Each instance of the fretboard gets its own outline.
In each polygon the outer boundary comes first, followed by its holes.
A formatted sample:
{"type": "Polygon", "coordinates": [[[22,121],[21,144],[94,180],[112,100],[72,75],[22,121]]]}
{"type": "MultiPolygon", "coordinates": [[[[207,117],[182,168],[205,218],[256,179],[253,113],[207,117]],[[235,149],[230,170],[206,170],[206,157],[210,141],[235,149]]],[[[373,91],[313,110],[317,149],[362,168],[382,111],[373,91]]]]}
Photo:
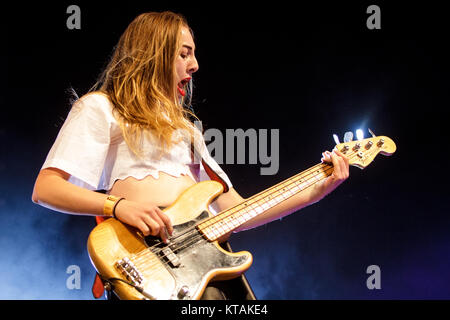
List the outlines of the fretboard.
{"type": "Polygon", "coordinates": [[[223,211],[216,215],[197,225],[198,230],[209,240],[213,241],[234,230],[243,224],[261,214],[280,203],[288,199],[329,176],[333,171],[333,167],[328,164],[321,163],[290,178],[251,197],[238,205],[223,211]]]}

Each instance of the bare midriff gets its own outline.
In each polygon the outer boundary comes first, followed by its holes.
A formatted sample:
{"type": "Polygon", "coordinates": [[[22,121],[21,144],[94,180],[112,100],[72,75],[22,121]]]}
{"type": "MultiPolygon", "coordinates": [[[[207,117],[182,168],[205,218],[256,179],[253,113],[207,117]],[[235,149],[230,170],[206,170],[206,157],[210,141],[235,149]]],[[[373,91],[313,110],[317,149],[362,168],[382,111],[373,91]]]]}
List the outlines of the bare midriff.
{"type": "Polygon", "coordinates": [[[156,206],[166,207],[173,203],[179,196],[185,190],[196,183],[190,176],[184,175],[177,177],[167,174],[163,172],[159,172],[159,176],[157,180],[153,176],[149,175],[142,179],[137,179],[133,177],[128,177],[123,180],[116,180],[111,190],[107,193],[126,198],[128,200],[156,206]]]}

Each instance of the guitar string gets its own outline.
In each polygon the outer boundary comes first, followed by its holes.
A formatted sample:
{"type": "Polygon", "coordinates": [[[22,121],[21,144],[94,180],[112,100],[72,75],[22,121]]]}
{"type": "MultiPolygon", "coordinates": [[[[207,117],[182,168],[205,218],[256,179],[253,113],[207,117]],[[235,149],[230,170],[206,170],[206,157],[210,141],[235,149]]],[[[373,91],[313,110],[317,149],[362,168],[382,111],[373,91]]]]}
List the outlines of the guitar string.
{"type": "MultiPolygon", "coordinates": [[[[266,192],[281,185],[287,181],[292,180],[303,174],[309,173],[303,177],[306,181],[307,179],[308,181],[307,176],[312,174],[316,166],[317,167],[323,165],[323,163],[319,163],[306,170],[295,175],[290,178],[275,185],[253,196],[248,200],[246,202],[252,201],[253,200],[257,197],[266,192]]],[[[191,227],[188,228],[178,235],[173,238],[171,238],[171,240],[175,240],[179,237],[183,236],[186,233],[195,228],[199,225],[205,223],[209,220],[219,217],[220,215],[232,210],[242,204],[238,204],[238,205],[229,208],[215,216],[207,218],[207,219],[199,222],[191,227]]],[[[155,245],[147,248],[148,249],[150,249],[159,245],[161,243],[159,243],[155,245]]],[[[252,204],[248,205],[248,207],[254,204],[253,202],[252,204]]],[[[258,199],[257,201],[253,201],[255,202],[259,201],[258,199]]]]}
{"type": "MultiPolygon", "coordinates": [[[[288,179],[281,182],[276,185],[269,188],[251,197],[251,198],[245,202],[248,203],[254,199],[254,203],[250,204],[236,210],[236,212],[229,212],[242,205],[242,203],[237,205],[222,212],[215,216],[210,218],[205,221],[201,221],[198,225],[205,229],[215,224],[219,221],[224,220],[229,217],[242,210],[251,207],[255,203],[259,202],[263,199],[266,204],[267,202],[264,198],[270,198],[275,193],[279,191],[284,187],[285,187],[302,182],[302,179],[296,180],[300,177],[307,181],[312,178],[306,178],[307,176],[314,175],[318,171],[316,167],[321,166],[323,167],[319,169],[322,169],[328,167],[325,171],[333,167],[325,163],[320,163],[288,179]]],[[[353,152],[348,155],[349,160],[359,153],[360,152],[353,152]]],[[[367,150],[368,156],[372,156],[376,149],[367,150]]],[[[316,181],[316,182],[320,181],[322,178],[316,181]]],[[[298,190],[293,192],[298,193],[298,190]]],[[[236,228],[233,225],[232,229],[236,228]]],[[[228,228],[230,226],[227,224],[228,228]]],[[[290,188],[290,190],[294,188],[290,188]]]]}
{"type": "MultiPolygon", "coordinates": [[[[171,243],[172,242],[178,238],[183,236],[183,235],[191,230],[196,228],[197,226],[206,222],[211,219],[212,219],[216,218],[220,216],[220,213],[219,215],[213,216],[208,219],[201,221],[197,224],[187,229],[182,233],[171,239],[171,243]]],[[[304,176],[304,180],[309,180],[306,177],[311,175],[315,173],[312,169],[318,166],[323,165],[323,163],[320,163],[303,172],[292,177],[287,180],[294,180],[295,177],[301,174],[303,174],[307,172],[308,174],[304,176]]],[[[284,181],[260,193],[266,192],[273,188],[275,188],[279,185],[281,185],[287,181],[284,181]]],[[[239,206],[240,205],[236,205],[236,206],[230,208],[224,211],[222,214],[232,210],[239,206]]],[[[246,202],[248,202],[256,199],[252,199],[255,198],[261,194],[257,194],[253,196],[246,202]]],[[[259,199],[250,204],[243,208],[249,207],[255,203],[261,200],[262,199],[259,199]]],[[[145,249],[151,249],[163,243],[159,243],[152,246],[145,249]]],[[[286,184],[285,188],[286,187],[293,183],[294,182],[289,182],[291,183],[286,184]]],[[[232,211],[230,215],[235,213],[237,213],[232,211]]]]}
{"type": "MultiPolygon", "coordinates": [[[[178,251],[183,249],[204,238],[203,234],[194,229],[197,227],[195,226],[194,225],[190,231],[195,230],[196,234],[190,239],[184,241],[188,242],[181,245],[171,248],[171,250],[178,251]]],[[[155,255],[160,253],[164,248],[161,248],[159,251],[155,250],[150,250],[159,245],[163,245],[165,244],[161,242],[151,247],[149,247],[140,252],[133,257],[133,261],[134,260],[141,263],[140,258],[148,255],[148,253],[154,253],[155,255]]],[[[289,189],[289,190],[295,187],[289,187],[296,182],[291,182],[285,186],[285,189],[289,189]]],[[[299,192],[296,192],[291,195],[286,197],[286,199],[289,198],[299,192]]],[[[304,188],[303,190],[304,190],[313,185],[315,184],[313,183],[304,188]]],[[[162,255],[159,257],[163,258],[167,256],[168,255],[162,255]]],[[[330,167],[326,170],[330,170],[334,167],[330,167]]],[[[312,173],[307,174],[311,176],[312,173]]],[[[256,201],[260,203],[261,200],[256,201]]],[[[155,262],[159,262],[157,259],[155,262]]]]}
{"type": "MultiPolygon", "coordinates": [[[[140,252],[140,257],[136,259],[137,258],[132,258],[135,264],[141,264],[141,268],[142,272],[145,272],[153,269],[159,264],[165,265],[169,265],[171,261],[165,261],[161,259],[158,259],[159,257],[164,258],[168,255],[162,255],[158,257],[156,254],[152,255],[152,251],[143,250],[146,252],[140,252]],[[152,263],[147,263],[153,259],[152,263]],[[142,263],[146,263],[143,266],[142,263]]],[[[204,235],[197,231],[196,229],[197,233],[192,238],[187,240],[184,244],[179,246],[173,250],[178,251],[190,246],[203,239],[204,239],[204,235]]],[[[305,190],[315,184],[311,184],[302,190],[305,190]]],[[[193,253],[188,253],[186,256],[193,253]]],[[[289,197],[293,196],[294,194],[290,196],[289,197]]],[[[214,241],[216,240],[211,240],[214,241]]]]}
{"type": "Polygon", "coordinates": [[[313,178],[306,178],[309,176],[314,175],[313,179],[317,176],[318,168],[315,168],[321,166],[322,167],[318,169],[324,169],[329,166],[326,170],[333,167],[327,164],[320,163],[306,170],[299,174],[292,177],[253,196],[245,202],[246,204],[235,212],[230,212],[234,209],[243,205],[242,203],[235,206],[205,221],[198,224],[204,229],[205,229],[217,223],[218,221],[223,220],[242,210],[246,208],[250,208],[253,204],[257,203],[266,198],[270,198],[274,193],[283,191],[291,185],[291,184],[296,183],[303,182],[304,180],[308,181],[313,178]],[[254,202],[250,204],[251,200],[254,202]]]}
{"type": "MultiPolygon", "coordinates": [[[[148,261],[138,261],[143,259],[141,258],[157,258],[156,254],[157,254],[163,250],[165,248],[162,248],[157,252],[152,251],[147,249],[150,249],[159,245],[163,245],[165,244],[161,242],[151,247],[148,247],[134,256],[133,259],[137,263],[146,262],[148,261]],[[145,255],[147,255],[150,254],[150,256],[149,257],[145,257],[145,255]]],[[[186,247],[190,246],[196,242],[204,238],[204,234],[198,232],[195,236],[190,239],[187,240],[188,243],[184,243],[184,244],[174,248],[171,248],[171,250],[178,251],[183,249],[186,247]]],[[[156,263],[156,264],[161,263],[164,265],[168,265],[171,261],[165,261],[158,259],[154,259],[156,263]]],[[[302,171],[299,175],[306,172],[310,171],[315,167],[322,165],[324,163],[320,163],[303,172],[302,171]]],[[[295,186],[291,188],[287,186],[289,186],[295,183],[297,181],[293,181],[286,184],[285,188],[291,189],[295,188],[295,186]]],[[[148,268],[149,269],[153,268],[154,264],[152,265],[146,265],[143,270],[148,271],[148,268]]],[[[350,161],[356,154],[358,153],[354,152],[356,153],[351,154],[350,153],[348,157],[350,161]]],[[[300,192],[297,191],[283,200],[283,201],[300,192]]],[[[316,183],[311,183],[313,184],[310,184],[305,188],[301,190],[301,191],[305,190],[311,186],[312,186],[316,183]]],[[[333,168],[331,166],[325,170],[327,174],[329,170],[333,168]]],[[[316,182],[328,177],[329,175],[324,176],[326,177],[322,177],[318,180],[316,182]]],[[[283,182],[280,183],[272,187],[273,188],[283,184],[283,182]]],[[[190,231],[197,227],[197,225],[196,225],[192,227],[191,226],[190,231]]],[[[167,253],[166,255],[162,255],[159,257],[163,258],[167,257],[167,253]]],[[[290,178],[287,180],[294,180],[294,179],[297,175],[296,176],[290,178]]],[[[229,214],[229,216],[236,213],[236,212],[229,214]]],[[[202,221],[198,225],[203,223],[206,221],[202,221]]],[[[210,240],[210,241],[214,241],[218,239],[216,238],[214,240],[210,240]]],[[[260,198],[257,202],[261,201],[262,200],[260,198]]],[[[372,155],[374,151],[372,151],[370,155],[372,155]]],[[[312,175],[311,171],[308,175],[312,175]]],[[[270,189],[264,191],[266,192],[272,188],[268,188],[270,189]]],[[[266,196],[262,198],[263,199],[268,196],[266,196]]],[[[280,190],[276,190],[275,192],[279,191],[280,190]]],[[[285,181],[284,181],[285,184],[287,182],[285,181]]],[[[180,235],[176,236],[179,237],[180,235]]],[[[213,218],[215,217],[210,217],[213,218]]],[[[219,237],[221,236],[220,234],[219,237]]]]}
{"type": "MultiPolygon", "coordinates": [[[[188,232],[194,229],[199,225],[208,221],[209,220],[219,216],[220,214],[217,215],[212,217],[210,217],[205,220],[201,221],[194,225],[186,229],[181,233],[174,237],[170,239],[171,241],[172,242],[183,236],[188,232]]],[[[322,163],[320,163],[290,178],[287,180],[293,180],[295,177],[308,171],[308,173],[309,176],[313,173],[309,171],[318,166],[322,165],[322,163]]],[[[161,242],[146,248],[147,249],[152,249],[164,243],[161,242]]],[[[236,206],[229,208],[223,212],[222,213],[222,214],[226,212],[227,211],[231,211],[240,205],[236,205],[236,206]]],[[[255,199],[251,199],[254,198],[261,194],[259,193],[250,198],[247,202],[248,202],[255,199]]],[[[276,185],[272,187],[273,188],[277,187],[277,186],[287,182],[283,181],[276,185]]],[[[271,189],[270,187],[269,189],[265,190],[260,193],[266,192],[271,189]]],[[[252,204],[248,206],[250,206],[254,204],[253,202],[252,204]]],[[[306,177],[305,180],[307,180],[306,177]]]]}
{"type": "MultiPolygon", "coordinates": [[[[192,243],[192,241],[188,243],[178,247],[173,250],[180,250],[186,247],[191,245],[199,240],[204,238],[204,234],[198,233],[196,237],[195,235],[191,240],[195,240],[192,243]]],[[[151,255],[152,251],[148,250],[146,250],[151,248],[147,248],[141,252],[140,252],[133,257],[133,260],[139,259],[143,256],[139,257],[137,257],[141,254],[150,254],[150,257],[152,257],[156,258],[156,255],[151,255]]],[[[159,260],[160,259],[155,259],[157,264],[158,263],[165,264],[169,265],[170,261],[167,262],[159,260]]],[[[351,155],[349,155],[349,161],[353,158],[355,154],[358,155],[358,153],[354,153],[351,155]]],[[[324,164],[322,163],[319,164],[314,166],[307,170],[306,171],[311,171],[311,169],[319,165],[320,165],[324,164]]],[[[371,154],[368,156],[370,156],[376,151],[374,150],[367,152],[371,154]]],[[[315,184],[315,183],[307,186],[306,188],[302,189],[302,191],[306,189],[315,184]]],[[[294,181],[289,183],[288,182],[287,186],[292,184],[296,182],[294,181]]],[[[298,193],[298,191],[293,194],[287,197],[288,198],[298,193]]],[[[326,176],[321,178],[320,180],[316,181],[317,182],[327,177],[328,177],[328,175],[326,176]]],[[[214,241],[218,239],[219,238],[216,238],[212,240],[208,239],[206,240],[214,241]]],[[[329,167],[329,168],[324,171],[327,171],[333,168],[334,167],[329,167]]],[[[168,255],[162,255],[161,258],[163,258],[167,256],[168,255]]],[[[295,176],[287,180],[293,180],[295,176]]],[[[281,185],[287,181],[285,181],[278,184],[281,185]]],[[[304,174],[305,172],[304,170],[303,172],[299,174],[304,174]]],[[[160,243],[156,245],[159,245],[164,243],[160,243]]],[[[192,229],[196,227],[195,225],[192,229]]],[[[258,202],[261,200],[257,200],[258,202]]],[[[149,268],[145,268],[143,269],[147,269],[149,268]]],[[[198,223],[201,224],[202,222],[198,223]]],[[[275,187],[279,185],[274,186],[275,187]]],[[[293,188],[288,188],[291,189],[293,188]]],[[[147,261],[142,261],[145,262],[147,261]]]]}
{"type": "MultiPolygon", "coordinates": [[[[200,240],[203,239],[203,235],[202,235],[199,233],[197,237],[193,237],[192,241],[189,243],[185,244],[179,248],[180,251],[182,247],[192,246],[191,245],[200,240]]],[[[153,272],[155,271],[155,262],[152,266],[152,264],[148,264],[141,266],[141,270],[144,272],[149,271],[149,270],[153,272]]],[[[171,262],[167,261],[169,262],[162,261],[158,259],[156,259],[155,260],[156,256],[151,256],[152,259],[153,257],[156,263],[157,264],[162,264],[162,266],[167,265],[171,262]]],[[[140,264],[141,264],[141,262],[145,263],[149,261],[141,261],[137,263],[140,264]]],[[[312,184],[307,187],[307,188],[311,186],[315,184],[312,184]]],[[[190,255],[192,253],[190,253],[186,255],[190,255]]],[[[326,170],[333,168],[331,167],[326,170]]],[[[146,252],[150,253],[149,251],[146,252]]],[[[305,189],[302,190],[305,190],[306,188],[305,189]]]]}
{"type": "MultiPolygon", "coordinates": [[[[190,243],[185,243],[182,245],[178,247],[172,248],[170,249],[173,250],[178,251],[186,247],[191,245],[201,239],[204,238],[204,234],[199,233],[198,233],[196,238],[195,236],[190,240],[195,240],[192,242],[186,241],[190,243]]],[[[140,258],[141,254],[144,255],[147,253],[152,253],[157,254],[163,250],[165,248],[162,248],[157,252],[149,250],[147,249],[151,249],[159,245],[163,245],[165,244],[161,242],[151,247],[149,247],[140,252],[134,256],[134,260],[136,260],[140,258]]],[[[286,184],[285,188],[286,190],[286,188],[290,190],[294,188],[295,188],[295,186],[291,188],[289,186],[296,183],[298,181],[293,181],[286,184]]],[[[321,163],[314,166],[307,170],[305,172],[312,171],[313,168],[324,164],[322,163],[321,163]]],[[[301,190],[301,191],[305,190],[311,186],[315,184],[316,183],[312,183],[305,188],[301,190]]],[[[358,153],[354,153],[349,155],[349,160],[354,157],[354,155],[358,153]]],[[[321,177],[320,179],[315,182],[317,182],[329,176],[329,175],[324,176],[326,177],[321,177]]],[[[333,168],[334,167],[330,167],[324,171],[328,173],[329,170],[333,168]]],[[[286,199],[298,193],[299,192],[294,192],[294,193],[286,198],[286,199]]],[[[166,255],[159,256],[162,258],[167,257],[167,253],[166,255]]],[[[237,213],[235,212],[234,212],[229,215],[225,217],[227,217],[232,216],[230,215],[237,213]]],[[[293,177],[287,180],[294,180],[295,175],[294,177],[293,177]]],[[[308,175],[314,174],[313,173],[313,172],[309,172],[308,175]]],[[[191,230],[192,230],[198,226],[193,226],[191,230]]],[[[214,241],[218,239],[216,237],[214,240],[210,240],[210,241],[214,241]]],[[[205,222],[206,221],[203,221],[198,224],[201,224],[205,222]]],[[[278,185],[276,185],[271,188],[274,188],[278,186],[278,185]]],[[[262,200],[260,199],[255,202],[259,202],[262,200]]],[[[305,171],[297,175],[299,175],[303,173],[304,175],[305,171]]],[[[270,187],[269,189],[264,192],[268,193],[266,192],[271,189],[270,187]]],[[[261,199],[265,200],[263,199],[268,196],[266,194],[266,196],[261,199]]],[[[284,184],[283,183],[282,181],[279,185],[280,185],[284,184]]],[[[279,191],[280,190],[275,190],[275,192],[279,191]]],[[[213,218],[218,217],[216,216],[214,217],[210,217],[213,218]]],[[[177,237],[180,236],[179,234],[177,237]]],[[[219,237],[221,236],[220,234],[219,237]]]]}

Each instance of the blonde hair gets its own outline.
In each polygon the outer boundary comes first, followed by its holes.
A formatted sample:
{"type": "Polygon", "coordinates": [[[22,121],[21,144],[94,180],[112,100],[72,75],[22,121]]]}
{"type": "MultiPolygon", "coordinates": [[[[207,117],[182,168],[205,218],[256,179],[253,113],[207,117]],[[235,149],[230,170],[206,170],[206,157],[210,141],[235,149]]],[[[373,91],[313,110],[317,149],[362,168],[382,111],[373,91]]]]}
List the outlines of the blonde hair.
{"type": "MultiPolygon", "coordinates": [[[[180,130],[193,136],[194,125],[190,119],[197,118],[190,109],[184,107],[186,102],[185,98],[179,99],[174,87],[175,61],[180,49],[181,43],[180,36],[182,27],[187,27],[192,32],[183,16],[175,13],[166,11],[161,13],[153,12],[141,14],[134,19],[121,36],[108,64],[91,91],[97,90],[108,95],[112,103],[125,140],[132,151],[138,156],[142,155],[142,137],[150,132],[160,141],[163,151],[168,151],[174,142],[172,137],[175,130],[180,130]]],[[[188,92],[192,90],[191,82],[188,92]]],[[[187,101],[190,107],[190,97],[187,101]]]]}

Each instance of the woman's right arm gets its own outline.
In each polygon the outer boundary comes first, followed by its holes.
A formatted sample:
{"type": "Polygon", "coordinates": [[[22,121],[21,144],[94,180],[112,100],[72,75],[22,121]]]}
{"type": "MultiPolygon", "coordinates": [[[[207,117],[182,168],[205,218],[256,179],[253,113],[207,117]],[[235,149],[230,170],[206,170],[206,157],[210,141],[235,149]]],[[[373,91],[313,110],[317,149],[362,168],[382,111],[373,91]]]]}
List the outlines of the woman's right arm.
{"type": "Polygon", "coordinates": [[[47,168],[40,171],[35,183],[32,196],[32,201],[40,205],[53,210],[65,213],[84,215],[103,215],[103,205],[108,195],[103,194],[85,189],[75,185],[67,181],[71,176],[66,172],[56,168],[47,168]]]}
{"type": "MultiPolygon", "coordinates": [[[[81,215],[104,215],[103,208],[108,195],[85,189],[69,182],[70,174],[62,170],[55,168],[47,168],[40,171],[35,183],[32,196],[32,201],[40,205],[53,210],[65,213],[81,215]]],[[[121,221],[137,228],[145,235],[151,235],[155,236],[160,235],[163,241],[167,240],[166,228],[171,236],[173,229],[170,219],[157,207],[149,207],[133,201],[123,200],[116,205],[116,217],[121,221]]]]}

